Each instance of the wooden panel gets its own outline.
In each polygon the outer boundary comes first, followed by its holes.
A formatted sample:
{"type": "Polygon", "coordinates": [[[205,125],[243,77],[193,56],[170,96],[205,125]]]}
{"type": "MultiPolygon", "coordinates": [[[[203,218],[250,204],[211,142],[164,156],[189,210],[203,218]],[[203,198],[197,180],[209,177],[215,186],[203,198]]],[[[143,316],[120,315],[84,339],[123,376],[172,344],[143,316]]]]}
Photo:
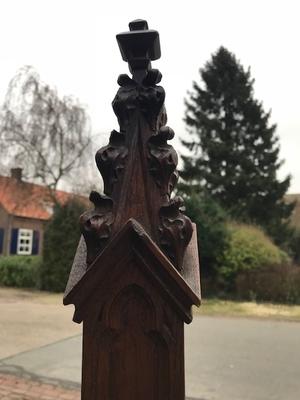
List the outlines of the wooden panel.
{"type": "Polygon", "coordinates": [[[119,281],[119,270],[112,274],[110,281],[101,293],[101,300],[91,309],[90,316],[97,314],[97,318],[88,318],[84,322],[83,363],[85,367],[83,373],[82,400],[100,400],[184,400],[184,394],[183,323],[177,316],[154,286],[141,274],[139,262],[133,261],[123,266],[126,271],[126,277],[119,281]]]}

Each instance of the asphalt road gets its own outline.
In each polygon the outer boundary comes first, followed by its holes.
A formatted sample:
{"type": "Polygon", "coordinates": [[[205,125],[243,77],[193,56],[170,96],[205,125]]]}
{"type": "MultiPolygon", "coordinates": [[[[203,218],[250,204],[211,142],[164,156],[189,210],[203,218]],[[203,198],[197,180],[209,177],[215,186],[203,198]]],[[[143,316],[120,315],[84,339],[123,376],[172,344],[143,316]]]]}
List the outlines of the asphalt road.
{"type": "MultiPolygon", "coordinates": [[[[187,396],[203,400],[300,400],[300,323],[282,322],[261,320],[206,317],[195,317],[192,324],[186,327],[186,390],[187,396]]],[[[77,335],[54,343],[1,360],[0,365],[0,370],[9,370],[13,372],[41,376],[46,380],[51,381],[62,380],[66,383],[80,385],[81,345],[81,336],[77,335]]]]}
{"type": "Polygon", "coordinates": [[[206,400],[300,400],[300,323],[283,322],[263,320],[202,317],[196,319],[186,330],[186,370],[187,392],[191,397],[201,397],[206,400]]]}

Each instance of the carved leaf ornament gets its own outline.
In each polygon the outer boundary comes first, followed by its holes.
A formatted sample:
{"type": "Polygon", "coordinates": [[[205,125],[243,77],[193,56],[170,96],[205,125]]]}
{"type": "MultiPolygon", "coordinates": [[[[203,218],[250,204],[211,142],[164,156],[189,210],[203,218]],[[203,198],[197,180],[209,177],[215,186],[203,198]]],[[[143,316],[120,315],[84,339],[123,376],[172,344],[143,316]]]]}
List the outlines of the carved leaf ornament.
{"type": "MultiPolygon", "coordinates": [[[[119,75],[118,82],[120,87],[112,103],[113,109],[117,117],[120,129],[112,131],[110,137],[108,145],[101,148],[96,154],[96,163],[104,182],[104,196],[92,191],[90,198],[94,205],[94,209],[83,214],[80,221],[81,229],[87,245],[87,260],[89,265],[103,249],[114,232],[116,222],[121,220],[119,215],[126,208],[128,218],[134,217],[146,226],[153,239],[177,269],[181,270],[185,251],[192,235],[192,225],[189,219],[181,210],[183,203],[182,199],[177,197],[171,200],[171,194],[178,180],[178,173],[176,169],[178,158],[176,151],[168,141],[174,138],[174,131],[166,126],[167,116],[164,104],[165,92],[163,88],[157,85],[163,76],[157,69],[152,69],[147,50],[144,58],[139,55],[139,61],[131,55],[130,51],[121,47],[122,38],[120,33],[119,44],[123,58],[127,60],[132,74],[132,78],[125,74],[119,75]],[[134,203],[130,194],[132,184],[132,192],[141,190],[141,199],[145,199],[145,208],[142,212],[140,206],[128,205],[128,201],[134,203]],[[135,174],[135,181],[141,178],[142,182],[132,182],[126,173],[138,169],[142,172],[135,174]],[[122,203],[122,196],[127,198],[127,205],[122,203]],[[133,189],[139,184],[140,189],[133,189]],[[149,219],[143,218],[147,214],[149,219]]],[[[148,29],[140,30],[142,24],[131,23],[131,31],[137,34],[148,29]]]]}

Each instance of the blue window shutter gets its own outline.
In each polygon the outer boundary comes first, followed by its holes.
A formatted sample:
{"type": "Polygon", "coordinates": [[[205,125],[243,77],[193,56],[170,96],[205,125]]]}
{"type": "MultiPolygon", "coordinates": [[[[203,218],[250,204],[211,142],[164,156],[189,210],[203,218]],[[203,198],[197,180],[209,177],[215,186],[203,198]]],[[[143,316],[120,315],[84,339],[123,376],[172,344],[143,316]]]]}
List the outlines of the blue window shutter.
{"type": "Polygon", "coordinates": [[[17,228],[13,228],[11,231],[10,249],[10,254],[16,254],[17,252],[18,233],[18,229],[17,228]]]}
{"type": "Polygon", "coordinates": [[[0,228],[0,254],[4,253],[3,252],[4,236],[4,229],[2,228],[0,228]]]}
{"type": "Polygon", "coordinates": [[[32,255],[38,255],[39,251],[39,231],[33,231],[33,236],[32,251],[32,255]]]}

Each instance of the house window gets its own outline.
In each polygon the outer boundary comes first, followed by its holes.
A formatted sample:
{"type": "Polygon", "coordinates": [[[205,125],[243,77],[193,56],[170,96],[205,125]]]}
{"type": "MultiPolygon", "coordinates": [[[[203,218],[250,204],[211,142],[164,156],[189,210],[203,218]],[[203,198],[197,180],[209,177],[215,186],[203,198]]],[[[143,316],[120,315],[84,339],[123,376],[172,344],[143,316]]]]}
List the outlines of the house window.
{"type": "Polygon", "coordinates": [[[20,255],[30,255],[32,254],[33,234],[33,230],[27,229],[19,229],[18,235],[17,250],[17,254],[20,255]]]}

